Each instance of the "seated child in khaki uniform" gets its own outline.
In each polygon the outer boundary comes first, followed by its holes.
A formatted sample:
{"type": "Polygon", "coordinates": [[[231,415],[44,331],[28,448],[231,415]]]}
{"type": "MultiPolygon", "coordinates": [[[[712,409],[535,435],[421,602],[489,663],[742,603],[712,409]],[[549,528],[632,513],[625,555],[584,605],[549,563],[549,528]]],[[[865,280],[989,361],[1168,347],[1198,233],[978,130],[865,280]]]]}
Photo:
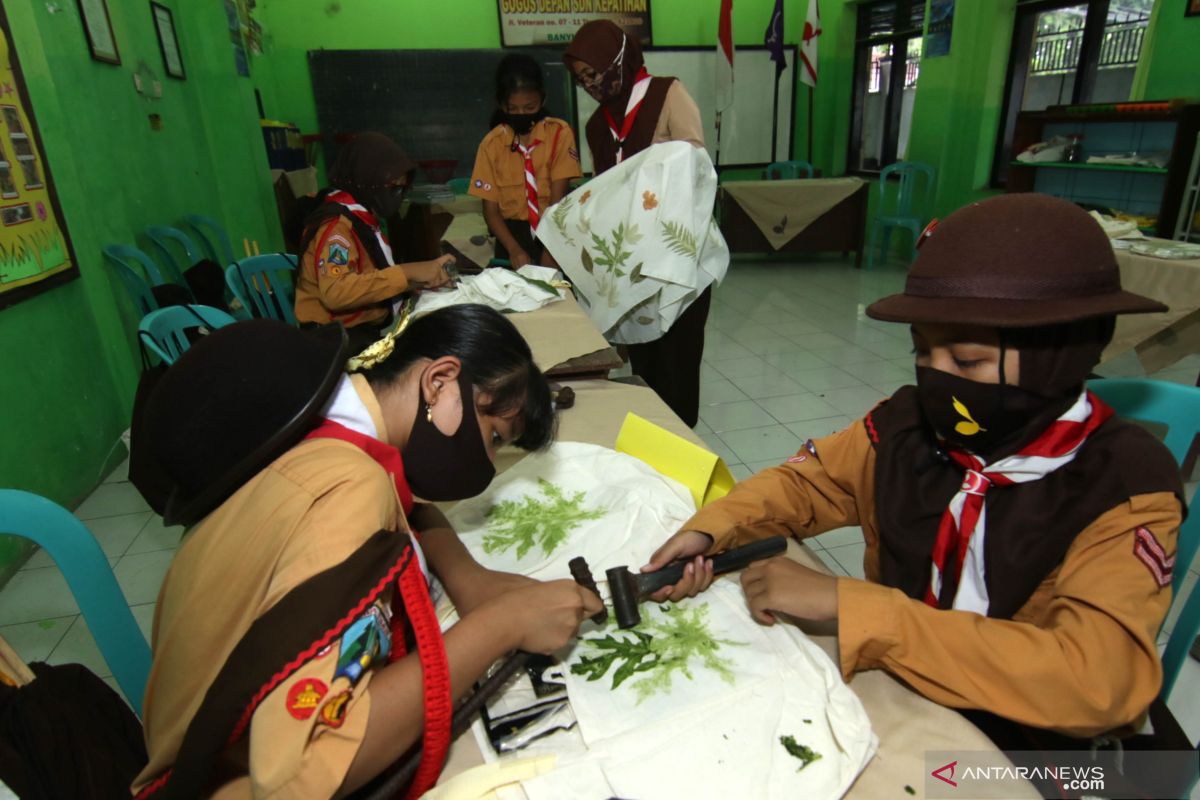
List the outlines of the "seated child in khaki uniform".
{"type": "Polygon", "coordinates": [[[860,670],[885,669],[931,700],[954,708],[987,712],[1002,722],[1082,738],[1138,723],[1160,690],[1162,672],[1155,641],[1171,600],[1172,566],[1183,509],[1179,471],[1169,452],[1145,430],[1121,420],[1083,385],[1112,335],[1115,314],[1165,311],[1157,302],[1122,291],[1112,249],[1104,233],[1081,209],[1065,201],[1036,194],[1009,194],[964,207],[924,233],[903,294],[882,299],[866,309],[870,318],[911,324],[918,385],[902,388],[847,430],[809,442],[793,457],[740,483],[728,496],[705,507],[655,554],[647,570],[679,557],[695,557],[682,581],[659,595],[678,599],[704,589],[712,581],[711,566],[701,555],[776,533],[805,538],[848,525],[862,526],[866,580],[824,575],[783,557],[753,566],[741,578],[750,612],[762,624],[774,624],[780,616],[839,622],[840,665],[847,678],[860,670]]]}
{"type": "Polygon", "coordinates": [[[167,523],[195,525],[187,534],[160,591],[153,628],[153,665],[145,696],[144,721],[149,762],[133,785],[139,797],[190,796],[308,798],[344,796],[364,785],[417,744],[422,758],[409,789],[415,798],[434,784],[446,758],[453,705],[492,662],[514,648],[547,653],[567,643],[583,617],[600,609],[598,597],[569,580],[544,583],[484,568],[474,561],[436,507],[416,500],[445,501],[482,493],[494,475],[494,449],[507,441],[533,451],[549,444],[555,431],[549,389],[519,333],[503,315],[481,305],[459,305],[435,311],[411,323],[387,357],[358,374],[346,375],[346,336],[336,325],[308,333],[268,319],[230,325],[196,343],[168,372],[148,402],[146,437],[175,486],[164,515],[167,523]],[[434,574],[456,605],[461,620],[442,633],[429,593],[434,574]]]}

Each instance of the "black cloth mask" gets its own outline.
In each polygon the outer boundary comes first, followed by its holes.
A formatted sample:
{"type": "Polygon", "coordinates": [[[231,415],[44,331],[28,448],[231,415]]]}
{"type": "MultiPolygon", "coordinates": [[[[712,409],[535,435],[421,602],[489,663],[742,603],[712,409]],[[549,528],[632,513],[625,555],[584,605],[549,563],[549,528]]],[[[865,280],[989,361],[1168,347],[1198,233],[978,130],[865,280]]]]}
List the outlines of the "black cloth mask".
{"type": "Polygon", "coordinates": [[[916,370],[918,402],[924,417],[931,427],[953,447],[970,452],[990,461],[992,455],[1024,433],[1033,420],[1043,418],[1048,411],[1061,409],[1061,400],[1043,397],[1011,384],[989,384],[970,380],[932,368],[918,366],[916,370]]]}
{"type": "Polygon", "coordinates": [[[530,133],[536,124],[547,117],[548,115],[545,109],[540,109],[536,112],[531,114],[525,114],[503,113],[503,121],[513,129],[516,134],[523,135],[530,133]]]}
{"type": "Polygon", "coordinates": [[[426,415],[425,409],[419,404],[408,442],[401,453],[407,479],[414,493],[422,499],[432,501],[448,501],[465,499],[479,495],[485,490],[495,476],[495,469],[483,440],[475,408],[473,385],[465,371],[460,371],[458,383],[462,400],[462,420],[456,432],[450,436],[442,433],[426,415]]]}

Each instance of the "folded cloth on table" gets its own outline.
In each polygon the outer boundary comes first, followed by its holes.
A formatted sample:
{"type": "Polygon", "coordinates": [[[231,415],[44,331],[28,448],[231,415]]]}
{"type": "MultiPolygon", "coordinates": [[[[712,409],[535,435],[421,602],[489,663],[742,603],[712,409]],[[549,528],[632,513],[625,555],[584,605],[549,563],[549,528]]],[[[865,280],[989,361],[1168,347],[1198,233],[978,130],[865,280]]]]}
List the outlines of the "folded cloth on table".
{"type": "Polygon", "coordinates": [[[509,269],[497,268],[485,269],[480,274],[463,276],[455,288],[438,291],[426,291],[421,293],[414,310],[414,316],[420,316],[442,307],[468,303],[479,303],[503,312],[528,312],[561,300],[560,290],[551,283],[557,275],[557,270],[542,267],[526,266],[515,272],[509,269]]]}
{"type": "Polygon", "coordinates": [[[684,142],[666,142],[652,146],[589,181],[543,213],[537,234],[571,281],[590,318],[611,343],[634,344],[658,340],[703,291],[723,278],[729,266],[729,250],[712,217],[717,181],[716,173],[706,151],[684,142]]]}

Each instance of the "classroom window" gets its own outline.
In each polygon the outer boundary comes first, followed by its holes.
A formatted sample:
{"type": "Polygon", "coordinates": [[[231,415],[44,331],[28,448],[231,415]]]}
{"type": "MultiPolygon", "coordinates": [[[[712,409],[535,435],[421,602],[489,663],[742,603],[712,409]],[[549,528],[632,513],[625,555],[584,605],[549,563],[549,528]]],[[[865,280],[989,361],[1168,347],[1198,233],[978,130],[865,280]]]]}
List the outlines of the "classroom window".
{"type": "Polygon", "coordinates": [[[852,172],[877,172],[887,165],[906,157],[914,98],[919,75],[925,0],[887,0],[858,6],[856,35],[854,91],[848,170],[852,172]]]}
{"type": "Polygon", "coordinates": [[[1027,0],[1018,4],[1006,83],[1005,100],[993,171],[994,183],[1004,184],[1012,157],[1012,137],[1020,111],[1039,111],[1053,106],[1086,103],[1120,102],[1128,100],[1153,2],[1148,0],[1027,0]]]}

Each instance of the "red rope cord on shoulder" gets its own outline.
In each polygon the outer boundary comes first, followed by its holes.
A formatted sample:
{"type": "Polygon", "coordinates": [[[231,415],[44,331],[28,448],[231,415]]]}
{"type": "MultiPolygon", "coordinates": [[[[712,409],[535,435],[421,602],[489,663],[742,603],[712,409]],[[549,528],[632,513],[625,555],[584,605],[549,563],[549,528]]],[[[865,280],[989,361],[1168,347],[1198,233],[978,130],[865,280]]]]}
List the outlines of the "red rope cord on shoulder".
{"type": "Polygon", "coordinates": [[[400,574],[399,585],[409,623],[412,627],[422,671],[424,694],[424,725],[421,762],[405,797],[415,800],[432,788],[441,772],[452,738],[451,727],[453,708],[448,660],[440,626],[423,576],[415,569],[400,574]]]}

